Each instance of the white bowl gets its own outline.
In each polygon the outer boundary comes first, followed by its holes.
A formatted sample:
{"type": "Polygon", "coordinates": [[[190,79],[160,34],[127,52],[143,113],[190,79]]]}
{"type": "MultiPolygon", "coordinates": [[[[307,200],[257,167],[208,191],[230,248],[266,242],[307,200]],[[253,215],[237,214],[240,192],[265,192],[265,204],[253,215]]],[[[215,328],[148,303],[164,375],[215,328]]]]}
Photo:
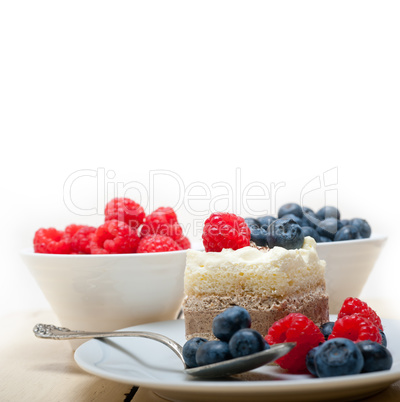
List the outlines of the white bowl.
{"type": "MultiPolygon", "coordinates": [[[[183,285],[186,256],[186,250],[158,253],[91,255],[63,255],[34,253],[33,250],[24,250],[21,254],[24,261],[58,318],[61,325],[73,329],[96,331],[114,330],[144,323],[175,319],[180,310],[184,295],[183,285]]],[[[70,341],[74,350],[82,341],[70,341]]]]}
{"type": "Polygon", "coordinates": [[[346,297],[359,297],[359,296],[388,237],[381,235],[374,235],[367,239],[341,241],[325,243],[317,243],[317,250],[319,258],[326,261],[326,277],[327,289],[329,297],[329,308],[330,314],[337,314],[341,307],[346,297]]]}

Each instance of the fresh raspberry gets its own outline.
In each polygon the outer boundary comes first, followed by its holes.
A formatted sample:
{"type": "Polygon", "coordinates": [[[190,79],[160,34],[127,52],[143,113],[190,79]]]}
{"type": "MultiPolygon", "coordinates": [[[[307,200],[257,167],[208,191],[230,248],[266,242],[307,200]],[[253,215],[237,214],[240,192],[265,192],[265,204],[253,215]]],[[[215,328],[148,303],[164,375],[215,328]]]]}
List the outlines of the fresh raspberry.
{"type": "Polygon", "coordinates": [[[132,200],[128,198],[115,198],[108,202],[105,208],[105,221],[113,220],[117,220],[122,221],[126,223],[135,229],[139,227],[143,222],[145,218],[145,213],[143,208],[139,204],[132,200]]]}
{"type": "Polygon", "coordinates": [[[169,235],[168,233],[170,225],[177,225],[180,227],[177,221],[177,217],[175,211],[170,207],[160,207],[154,211],[150,214],[146,216],[145,222],[142,227],[141,230],[142,235],[156,234],[169,235]]]}
{"type": "Polygon", "coordinates": [[[347,315],[358,314],[361,316],[366,318],[374,324],[380,329],[383,330],[381,319],[373,309],[369,307],[367,303],[362,301],[357,298],[348,297],[345,300],[338,315],[338,319],[339,319],[347,315]]]}
{"type": "Polygon", "coordinates": [[[290,352],[276,361],[283,369],[287,369],[291,373],[307,373],[306,360],[307,353],[312,349],[325,341],[324,337],[319,329],[314,322],[302,314],[298,313],[292,313],[277,321],[270,327],[265,339],[270,345],[279,343],[290,342],[296,342],[297,344],[290,352]]]}
{"type": "Polygon", "coordinates": [[[34,251],[37,253],[64,254],[68,254],[71,252],[70,237],[65,235],[65,233],[54,228],[39,228],[35,233],[33,242],[34,244],[34,251]]]}
{"type": "Polygon", "coordinates": [[[357,342],[366,340],[370,340],[374,342],[381,343],[382,337],[380,333],[379,328],[366,318],[358,314],[354,314],[352,315],[346,315],[341,318],[337,319],[333,327],[332,332],[328,339],[339,338],[346,338],[352,340],[353,342],[357,342]]]}
{"type": "Polygon", "coordinates": [[[250,245],[250,230],[243,218],[231,213],[213,213],[205,222],[202,236],[203,240],[203,244],[206,252],[212,252],[210,251],[218,252],[225,248],[235,250],[250,245]]]}
{"type": "Polygon", "coordinates": [[[90,248],[90,244],[96,231],[96,228],[91,226],[82,226],[74,233],[71,239],[71,252],[77,254],[90,254],[91,252],[90,248]]]}
{"type": "Polygon", "coordinates": [[[177,221],[177,217],[175,211],[170,207],[160,207],[147,216],[143,225],[141,229],[141,236],[144,237],[144,236],[157,234],[170,237],[177,242],[182,240],[184,236],[182,228],[177,221]]]}
{"type": "Polygon", "coordinates": [[[81,225],[71,224],[67,226],[64,231],[64,236],[72,239],[72,238],[76,232],[80,229],[86,225],[81,225]]]}
{"type": "Polygon", "coordinates": [[[189,239],[185,236],[184,236],[175,242],[179,245],[181,249],[185,250],[190,248],[191,247],[191,243],[189,239]]]}
{"type": "Polygon", "coordinates": [[[171,238],[163,235],[155,234],[156,235],[151,235],[144,237],[140,240],[139,246],[136,253],[147,253],[164,252],[180,250],[180,246],[171,238]]]}
{"type": "Polygon", "coordinates": [[[160,218],[163,217],[162,219],[166,221],[166,223],[171,224],[177,223],[178,222],[176,213],[175,212],[172,207],[159,207],[159,208],[155,210],[150,214],[153,218],[158,217],[160,218]]]}
{"type": "Polygon", "coordinates": [[[138,247],[140,240],[137,230],[131,227],[124,222],[115,219],[107,221],[102,225],[97,228],[90,244],[90,249],[92,254],[108,254],[131,253],[135,253],[138,247]]]}

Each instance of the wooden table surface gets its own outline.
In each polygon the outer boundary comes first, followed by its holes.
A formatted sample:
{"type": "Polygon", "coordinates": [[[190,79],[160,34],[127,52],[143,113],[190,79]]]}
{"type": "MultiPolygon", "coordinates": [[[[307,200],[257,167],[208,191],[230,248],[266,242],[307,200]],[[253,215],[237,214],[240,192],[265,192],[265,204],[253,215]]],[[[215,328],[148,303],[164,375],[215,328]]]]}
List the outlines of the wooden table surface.
{"type": "MultiPolygon", "coordinates": [[[[32,332],[34,325],[38,322],[59,324],[52,311],[41,311],[37,312],[22,312],[0,317],[0,402],[60,401],[83,402],[159,402],[165,400],[157,396],[149,390],[106,380],[100,378],[82,371],[73,360],[73,352],[68,342],[37,339],[32,332]]],[[[370,402],[389,402],[400,401],[400,380],[379,394],[363,400],[370,402]]],[[[390,302],[369,301],[370,305],[374,307],[382,317],[400,319],[400,314],[390,302]]]]}

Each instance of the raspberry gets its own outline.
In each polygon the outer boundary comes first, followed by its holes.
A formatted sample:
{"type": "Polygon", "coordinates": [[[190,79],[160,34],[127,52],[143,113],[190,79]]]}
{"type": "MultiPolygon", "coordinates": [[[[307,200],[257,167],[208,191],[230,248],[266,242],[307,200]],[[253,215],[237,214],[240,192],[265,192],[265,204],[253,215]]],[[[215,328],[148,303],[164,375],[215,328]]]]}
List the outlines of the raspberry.
{"type": "Polygon", "coordinates": [[[306,365],[306,354],[312,349],[325,341],[324,337],[319,329],[314,322],[302,314],[298,313],[292,313],[281,319],[275,322],[269,329],[268,333],[265,338],[268,344],[272,345],[277,343],[290,342],[296,342],[297,344],[290,352],[276,361],[283,369],[287,369],[291,373],[304,373],[308,372],[306,365]]]}
{"type": "Polygon", "coordinates": [[[71,224],[67,226],[64,231],[64,236],[71,238],[72,238],[77,231],[83,227],[85,226],[83,225],[81,225],[71,224]]]}
{"type": "Polygon", "coordinates": [[[357,298],[348,297],[345,300],[338,315],[338,319],[339,319],[347,315],[358,314],[361,316],[366,318],[374,324],[380,329],[383,330],[382,324],[380,318],[374,310],[369,307],[366,303],[357,298]]]}
{"type": "Polygon", "coordinates": [[[179,245],[181,249],[185,250],[190,248],[191,246],[190,240],[186,237],[184,236],[180,238],[180,239],[176,241],[178,245],[179,245]]]}
{"type": "Polygon", "coordinates": [[[86,226],[82,226],[74,233],[71,239],[71,252],[78,254],[90,254],[91,252],[90,248],[90,244],[96,230],[96,227],[86,226]]]}
{"type": "Polygon", "coordinates": [[[177,217],[175,211],[170,207],[160,207],[147,216],[143,225],[141,229],[141,236],[145,236],[150,235],[157,234],[170,237],[174,240],[177,241],[183,240],[183,236],[184,237],[182,228],[177,221],[177,217]]]}
{"type": "Polygon", "coordinates": [[[64,254],[68,254],[71,252],[70,237],[65,235],[65,233],[54,228],[39,228],[35,233],[33,242],[34,244],[34,251],[37,253],[64,254]]]}
{"type": "Polygon", "coordinates": [[[178,222],[176,213],[175,212],[172,207],[159,207],[159,208],[155,210],[150,214],[153,218],[158,217],[160,218],[163,217],[162,219],[165,219],[166,223],[171,224],[176,223],[178,222]]]}
{"type": "Polygon", "coordinates": [[[140,239],[136,229],[134,229],[124,222],[115,219],[107,221],[96,229],[92,240],[90,244],[90,249],[92,254],[105,254],[128,253],[136,253],[140,239]]]}
{"type": "Polygon", "coordinates": [[[172,208],[168,207],[160,207],[154,211],[150,214],[146,216],[145,222],[141,230],[142,235],[155,234],[169,235],[167,233],[169,229],[170,225],[177,225],[180,227],[178,223],[176,214],[172,208]]]}
{"type": "Polygon", "coordinates": [[[250,245],[250,237],[251,235],[250,230],[244,219],[234,214],[228,213],[213,213],[205,222],[202,236],[203,240],[203,244],[206,252],[212,252],[210,251],[218,252],[225,248],[229,248],[235,250],[250,245]]]}
{"type": "Polygon", "coordinates": [[[128,198],[115,198],[108,202],[105,208],[105,221],[113,220],[117,220],[122,221],[129,225],[135,229],[139,227],[143,222],[145,218],[145,213],[143,208],[139,204],[132,200],[128,198]]]}
{"type": "Polygon", "coordinates": [[[341,318],[337,319],[333,327],[332,332],[328,339],[339,338],[346,338],[352,340],[353,342],[357,342],[366,340],[370,340],[374,342],[381,343],[382,337],[380,333],[379,328],[366,318],[358,314],[354,314],[352,315],[346,315],[341,318]]]}
{"type": "Polygon", "coordinates": [[[139,246],[137,250],[138,253],[147,253],[164,252],[180,250],[180,246],[171,238],[167,236],[155,234],[156,235],[151,235],[144,237],[140,240],[139,246]]]}

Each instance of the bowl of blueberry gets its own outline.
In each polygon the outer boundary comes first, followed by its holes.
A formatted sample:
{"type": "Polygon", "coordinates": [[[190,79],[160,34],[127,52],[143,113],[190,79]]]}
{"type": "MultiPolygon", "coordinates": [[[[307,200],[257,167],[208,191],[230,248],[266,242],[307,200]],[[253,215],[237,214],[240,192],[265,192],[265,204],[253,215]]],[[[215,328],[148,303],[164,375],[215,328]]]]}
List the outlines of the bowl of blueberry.
{"type": "Polygon", "coordinates": [[[326,261],[326,279],[330,312],[335,315],[339,310],[344,299],[350,295],[354,297],[359,296],[376,262],[387,239],[384,235],[373,233],[370,225],[365,219],[357,217],[345,220],[338,209],[333,206],[325,206],[315,212],[311,208],[303,207],[296,203],[283,204],[279,209],[277,216],[270,215],[244,218],[251,231],[251,241],[260,247],[271,247],[280,246],[289,249],[301,248],[305,236],[310,236],[316,241],[319,258],[326,261]]]}

